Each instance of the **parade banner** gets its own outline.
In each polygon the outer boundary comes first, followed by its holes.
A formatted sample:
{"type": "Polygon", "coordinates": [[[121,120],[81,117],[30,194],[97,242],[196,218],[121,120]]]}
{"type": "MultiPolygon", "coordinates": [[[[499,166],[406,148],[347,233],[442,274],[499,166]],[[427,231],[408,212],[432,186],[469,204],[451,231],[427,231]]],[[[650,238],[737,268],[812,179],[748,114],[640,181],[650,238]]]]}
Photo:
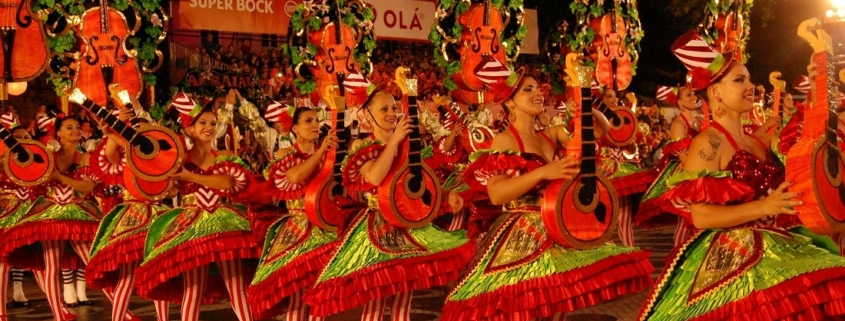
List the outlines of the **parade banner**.
{"type": "Polygon", "coordinates": [[[286,35],[291,17],[297,4],[302,3],[302,0],[179,0],[173,2],[173,28],[179,30],[215,30],[229,32],[237,32],[261,34],[269,34],[286,35]]]}
{"type": "Polygon", "coordinates": [[[415,41],[428,41],[428,37],[434,17],[436,3],[429,1],[401,0],[368,0],[367,3],[373,6],[373,11],[375,16],[374,23],[374,33],[378,39],[410,40],[415,41]]]}
{"type": "MultiPolygon", "coordinates": [[[[204,71],[192,71],[187,73],[183,82],[188,92],[195,92],[201,89],[207,92],[223,91],[232,88],[249,90],[257,88],[258,84],[253,75],[248,73],[244,73],[224,70],[206,70],[204,71]]],[[[245,96],[247,91],[241,91],[245,96]]]]}
{"type": "Polygon", "coordinates": [[[523,24],[526,28],[527,32],[526,36],[523,41],[523,45],[520,51],[525,54],[538,54],[540,53],[538,41],[539,37],[537,9],[525,9],[524,12],[523,24]]]}

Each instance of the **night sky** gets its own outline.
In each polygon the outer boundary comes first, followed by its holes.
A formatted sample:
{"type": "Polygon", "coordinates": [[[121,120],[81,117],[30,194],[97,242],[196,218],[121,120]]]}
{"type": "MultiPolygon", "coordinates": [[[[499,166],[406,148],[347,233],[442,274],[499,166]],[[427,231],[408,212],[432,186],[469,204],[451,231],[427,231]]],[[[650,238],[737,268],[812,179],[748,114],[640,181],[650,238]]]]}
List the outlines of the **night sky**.
{"type": "MultiPolygon", "coordinates": [[[[798,25],[804,20],[813,17],[824,19],[825,10],[830,8],[830,0],[756,0],[751,12],[751,33],[750,40],[746,49],[751,56],[747,64],[754,83],[765,85],[770,89],[768,78],[769,73],[776,70],[781,71],[789,88],[795,76],[805,74],[811,51],[809,45],[796,35],[798,25]]],[[[638,0],[641,21],[646,35],[641,43],[642,50],[637,73],[630,88],[639,93],[647,95],[654,92],[658,84],[670,85],[682,82],[686,70],[670,51],[670,47],[676,38],[702,22],[703,7],[693,11],[699,13],[697,17],[675,18],[668,8],[671,0],[638,0]]],[[[541,32],[541,43],[548,32],[562,17],[572,21],[568,6],[571,1],[526,0],[526,7],[537,7],[541,32]]],[[[845,39],[845,26],[844,22],[825,25],[826,30],[834,36],[835,40],[845,39]]]]}

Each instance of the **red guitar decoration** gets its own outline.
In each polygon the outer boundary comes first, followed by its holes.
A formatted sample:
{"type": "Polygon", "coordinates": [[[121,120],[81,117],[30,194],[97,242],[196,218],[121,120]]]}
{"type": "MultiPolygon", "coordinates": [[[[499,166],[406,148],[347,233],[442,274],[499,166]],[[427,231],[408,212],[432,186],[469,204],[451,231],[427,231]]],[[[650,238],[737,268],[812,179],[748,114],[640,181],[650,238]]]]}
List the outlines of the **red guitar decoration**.
{"type": "Polygon", "coordinates": [[[726,15],[719,15],[716,20],[715,26],[719,33],[719,37],[715,38],[714,45],[718,51],[722,53],[731,52],[735,52],[735,59],[738,61],[742,61],[742,49],[740,45],[741,40],[740,38],[743,33],[743,15],[740,11],[740,1],[735,1],[731,6],[730,12],[726,15]]]}
{"type": "Polygon", "coordinates": [[[340,210],[335,202],[335,198],[346,196],[347,192],[342,183],[342,177],[341,164],[347,153],[345,148],[349,135],[344,127],[345,103],[343,84],[343,73],[339,73],[338,86],[326,86],[323,97],[328,104],[331,111],[334,128],[337,132],[339,148],[329,150],[325,155],[322,166],[314,178],[310,181],[305,190],[305,212],[311,223],[320,228],[335,232],[342,219],[338,214],[340,210]],[[339,88],[340,96],[335,94],[335,88],[339,88]]]}
{"type": "MultiPolygon", "coordinates": [[[[781,74],[778,70],[770,73],[769,79],[772,86],[773,86],[773,90],[772,94],[773,98],[773,116],[782,117],[781,108],[781,97],[782,93],[785,89],[785,81],[781,80],[781,74]]],[[[777,131],[778,127],[777,126],[769,129],[768,133],[773,134],[777,131]]]]}
{"type": "Polygon", "coordinates": [[[638,121],[633,111],[629,108],[625,106],[620,106],[608,107],[601,98],[597,98],[594,103],[593,107],[599,110],[608,120],[611,127],[603,138],[615,146],[625,146],[631,143],[636,136],[638,128],[638,121]]]}
{"type": "Polygon", "coordinates": [[[567,68],[566,72],[569,76],[576,104],[580,104],[581,115],[580,122],[576,120],[575,138],[567,148],[567,152],[579,153],[581,161],[581,173],[573,180],[556,180],[549,183],[542,200],[541,215],[549,236],[560,245],[582,249],[593,249],[605,244],[610,238],[615,230],[617,224],[619,208],[615,190],[610,182],[601,171],[597,171],[596,160],[597,151],[593,127],[590,82],[592,68],[579,66],[577,56],[571,53],[566,59],[567,68]],[[572,146],[580,142],[580,154],[578,146],[572,146]]]}
{"type": "Polygon", "coordinates": [[[419,129],[418,110],[416,102],[417,88],[416,79],[407,79],[409,71],[406,67],[399,67],[396,72],[395,82],[407,98],[407,104],[403,104],[406,110],[406,115],[412,119],[412,131],[402,144],[388,176],[378,188],[378,201],[379,209],[384,217],[391,225],[402,228],[418,228],[429,224],[437,215],[442,197],[441,184],[435,172],[421,159],[422,143],[419,129]]]}
{"type": "Polygon", "coordinates": [[[499,61],[507,61],[505,51],[500,42],[500,37],[504,24],[501,13],[495,6],[491,5],[491,0],[487,0],[482,3],[474,4],[464,13],[459,18],[459,23],[464,27],[461,37],[461,71],[453,75],[452,79],[460,89],[475,91],[484,91],[484,83],[475,75],[474,70],[481,63],[485,56],[493,56],[499,61]]]}
{"type": "Polygon", "coordinates": [[[46,35],[42,25],[35,20],[32,10],[30,0],[1,0],[0,5],[0,42],[2,42],[2,51],[0,67],[0,72],[3,76],[3,82],[27,81],[36,78],[45,68],[49,62],[48,55],[49,50],[46,35]]]}
{"type": "Polygon", "coordinates": [[[353,51],[360,39],[355,37],[355,33],[351,27],[342,22],[340,15],[341,9],[336,0],[334,6],[335,14],[332,19],[332,22],[328,24],[322,29],[316,32],[310,33],[311,43],[319,44],[317,53],[315,57],[317,65],[313,72],[317,77],[317,88],[324,88],[337,85],[338,74],[348,75],[357,71],[353,51]]]}
{"type": "Polygon", "coordinates": [[[813,50],[812,60],[816,65],[815,89],[812,93],[813,99],[812,108],[805,108],[803,132],[799,140],[787,153],[786,179],[796,182],[789,191],[803,193],[803,204],[793,207],[799,212],[798,217],[807,228],[817,234],[829,234],[845,230],[845,164],[842,153],[837,142],[836,132],[838,123],[835,100],[835,67],[827,61],[833,53],[831,46],[831,37],[822,29],[821,22],[817,19],[809,19],[800,24],[798,34],[810,44],[813,50]]]}
{"type": "Polygon", "coordinates": [[[75,82],[76,86],[94,102],[101,106],[108,106],[110,94],[107,87],[113,83],[118,83],[133,96],[138,97],[142,90],[142,84],[136,59],[128,54],[125,46],[128,36],[132,35],[132,31],[128,28],[126,20],[122,13],[109,7],[104,0],[100,0],[99,7],[91,8],[83,14],[79,32],[82,39],[82,51],[84,55],[77,65],[78,69],[75,82]]]}
{"type": "Polygon", "coordinates": [[[461,137],[461,142],[464,149],[470,153],[483,149],[488,149],[495,134],[492,130],[486,127],[474,127],[466,114],[461,109],[457,103],[450,104],[448,109],[444,108],[449,116],[451,118],[455,121],[460,122],[464,127],[461,137]]]}
{"type": "Polygon", "coordinates": [[[14,138],[10,130],[3,127],[0,130],[0,139],[6,147],[3,156],[3,165],[6,175],[16,184],[22,186],[36,186],[45,182],[53,171],[55,166],[53,153],[47,150],[46,146],[37,141],[29,140],[20,141],[14,138]]]}
{"type": "Polygon", "coordinates": [[[624,89],[628,87],[632,79],[632,68],[631,57],[625,47],[627,36],[627,29],[623,18],[617,12],[619,5],[617,0],[615,0],[613,9],[610,14],[602,15],[600,28],[596,28],[599,32],[598,36],[602,38],[603,43],[598,50],[598,60],[596,63],[596,76],[597,80],[600,84],[609,88],[624,89]]]}

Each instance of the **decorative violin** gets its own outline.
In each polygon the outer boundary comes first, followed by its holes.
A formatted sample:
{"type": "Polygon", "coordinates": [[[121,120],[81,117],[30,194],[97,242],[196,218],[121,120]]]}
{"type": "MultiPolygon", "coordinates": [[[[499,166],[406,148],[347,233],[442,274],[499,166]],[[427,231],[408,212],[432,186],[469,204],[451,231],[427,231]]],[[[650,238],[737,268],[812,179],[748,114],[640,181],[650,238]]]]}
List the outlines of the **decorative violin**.
{"type": "Polygon", "coordinates": [[[378,201],[379,209],[384,217],[391,225],[402,228],[418,228],[427,225],[435,218],[438,213],[442,196],[441,184],[435,172],[421,159],[422,145],[421,135],[419,130],[418,109],[416,101],[417,89],[416,79],[408,79],[409,68],[399,67],[396,72],[395,82],[402,91],[403,96],[407,97],[407,104],[403,104],[406,110],[406,114],[412,121],[412,131],[401,145],[389,174],[378,188],[378,201]]]}
{"type": "Polygon", "coordinates": [[[610,127],[609,131],[605,134],[604,139],[616,146],[625,146],[631,143],[636,136],[638,128],[638,121],[633,111],[625,106],[618,106],[608,107],[599,96],[593,103],[595,108],[601,112],[608,120],[610,127]]]}
{"type": "MultiPolygon", "coordinates": [[[[782,93],[785,89],[785,81],[781,80],[781,74],[778,70],[770,73],[769,79],[772,86],[773,86],[773,90],[772,94],[773,98],[773,111],[772,115],[775,116],[782,117],[781,102],[781,97],[782,93]]],[[[777,131],[777,127],[771,127],[768,132],[769,134],[773,134],[777,131]]]]}
{"type": "Polygon", "coordinates": [[[485,56],[493,56],[499,61],[506,61],[505,51],[500,42],[500,36],[504,26],[501,12],[491,4],[491,0],[486,0],[482,3],[472,4],[469,9],[458,18],[460,24],[464,27],[461,37],[462,45],[460,49],[461,63],[462,68],[460,72],[453,75],[452,79],[458,85],[460,89],[472,91],[484,91],[484,82],[475,75],[474,70],[481,63],[485,56]]]}
{"type": "Polygon", "coordinates": [[[185,157],[185,148],[176,134],[166,127],[158,126],[136,130],[113,115],[107,110],[86,97],[78,87],[68,96],[68,100],[77,104],[89,111],[96,117],[103,120],[107,125],[125,139],[131,146],[127,146],[127,164],[133,173],[142,179],[156,182],[169,179],[172,174],[180,170],[185,157]]]}
{"type": "Polygon", "coordinates": [[[817,19],[809,19],[800,24],[798,34],[811,45],[813,51],[812,60],[815,64],[816,74],[812,108],[806,108],[804,112],[804,127],[800,138],[787,154],[786,179],[796,182],[789,191],[803,193],[803,204],[794,207],[802,223],[814,233],[829,234],[845,230],[845,164],[842,153],[837,142],[836,132],[838,123],[835,100],[835,68],[829,61],[833,54],[831,38],[822,28],[821,22],[817,19]]]}
{"type": "Polygon", "coordinates": [[[631,57],[625,47],[627,35],[625,21],[617,13],[619,5],[618,0],[614,0],[614,9],[608,14],[602,16],[599,34],[603,42],[602,46],[598,49],[598,60],[596,63],[596,76],[597,80],[600,84],[609,88],[624,89],[629,86],[633,76],[632,74],[631,57]]]}
{"type": "Polygon", "coordinates": [[[334,198],[348,196],[346,188],[342,184],[342,177],[341,164],[347,153],[345,147],[350,136],[344,125],[346,103],[343,94],[345,90],[339,89],[340,96],[335,94],[336,88],[343,88],[343,73],[339,73],[339,85],[325,87],[323,97],[329,105],[335,130],[337,131],[338,143],[339,148],[335,148],[328,150],[319,171],[306,187],[305,192],[305,212],[311,223],[323,229],[337,231],[337,226],[341,224],[343,218],[336,214],[341,213],[334,198]]]}
{"type": "Polygon", "coordinates": [[[43,26],[34,17],[30,0],[0,0],[0,42],[2,42],[2,51],[0,67],[0,71],[4,77],[3,82],[29,81],[40,75],[49,62],[48,55],[49,51],[47,39],[43,26]]]}
{"type": "Polygon", "coordinates": [[[82,46],[84,57],[77,65],[78,70],[75,83],[78,88],[97,105],[108,106],[110,94],[107,86],[113,83],[118,83],[134,97],[138,97],[143,89],[139,70],[136,59],[128,54],[125,46],[127,38],[134,33],[128,27],[124,15],[120,12],[109,7],[105,0],[100,0],[99,7],[90,8],[83,14],[79,34],[83,41],[82,46]]]}
{"type": "Polygon", "coordinates": [[[325,88],[328,86],[337,85],[338,74],[348,75],[357,71],[353,51],[360,39],[356,37],[352,28],[342,22],[340,14],[341,10],[337,0],[335,0],[334,5],[335,14],[331,22],[315,35],[314,43],[319,44],[318,52],[316,56],[317,64],[320,70],[314,73],[318,75],[317,84],[317,88],[325,88]]]}
{"type": "Polygon", "coordinates": [[[716,28],[719,32],[719,37],[716,38],[715,43],[715,47],[720,53],[735,52],[735,57],[738,61],[742,61],[742,49],[740,45],[740,37],[743,33],[743,15],[740,11],[740,1],[734,1],[727,16],[720,15],[716,21],[716,28]]]}
{"type": "MultiPolygon", "coordinates": [[[[541,208],[541,216],[549,236],[560,245],[582,249],[593,249],[605,244],[611,237],[617,225],[619,206],[615,190],[610,182],[601,171],[597,171],[596,160],[597,153],[593,125],[590,83],[592,75],[592,68],[579,66],[576,54],[569,54],[566,59],[566,71],[573,89],[575,103],[580,105],[581,114],[580,122],[576,121],[577,130],[573,134],[581,138],[572,140],[576,142],[580,141],[581,173],[572,180],[555,180],[550,182],[543,196],[541,208]]],[[[568,146],[567,150],[573,149],[578,148],[568,146]]]]}
{"type": "Polygon", "coordinates": [[[470,153],[483,149],[489,148],[491,142],[495,134],[491,129],[485,126],[472,126],[471,121],[465,113],[461,109],[457,103],[452,103],[447,110],[447,114],[455,121],[462,123],[464,127],[461,137],[462,146],[470,153]]]}

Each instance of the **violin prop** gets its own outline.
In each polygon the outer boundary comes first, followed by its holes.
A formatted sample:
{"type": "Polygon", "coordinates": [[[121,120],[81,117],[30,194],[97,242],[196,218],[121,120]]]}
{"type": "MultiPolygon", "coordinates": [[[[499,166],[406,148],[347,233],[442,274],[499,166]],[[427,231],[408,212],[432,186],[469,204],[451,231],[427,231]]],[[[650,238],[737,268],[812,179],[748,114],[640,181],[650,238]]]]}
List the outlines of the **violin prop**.
{"type": "Polygon", "coordinates": [[[338,73],[338,86],[325,86],[324,97],[330,109],[333,123],[333,128],[337,131],[338,143],[339,148],[332,148],[327,151],[321,167],[314,178],[310,181],[305,190],[305,212],[311,223],[320,228],[332,231],[336,231],[343,218],[338,215],[341,211],[336,204],[335,199],[339,197],[343,197],[348,195],[346,188],[342,184],[342,176],[341,165],[347,154],[345,147],[350,136],[346,131],[344,124],[345,114],[345,102],[343,86],[343,73],[338,73]],[[337,90],[341,95],[335,95],[335,88],[342,88],[337,90]]]}
{"type": "Polygon", "coordinates": [[[719,35],[714,42],[717,50],[722,53],[735,52],[735,57],[738,61],[742,61],[742,49],[740,45],[740,36],[744,33],[743,29],[744,21],[743,23],[744,15],[740,11],[740,6],[742,1],[734,1],[731,5],[730,12],[726,15],[720,15],[716,21],[716,28],[719,33],[719,35]]]}
{"type": "Polygon", "coordinates": [[[334,0],[334,6],[335,14],[332,18],[332,22],[328,24],[320,31],[314,34],[315,38],[313,43],[319,44],[318,54],[315,57],[320,70],[315,72],[318,76],[317,84],[317,88],[325,88],[328,86],[336,85],[336,81],[339,73],[347,75],[357,71],[353,52],[361,38],[356,38],[355,33],[351,27],[342,22],[341,17],[341,8],[336,0],[334,0]]]}
{"type": "Polygon", "coordinates": [[[450,118],[463,124],[464,128],[461,137],[462,146],[470,153],[483,149],[488,149],[495,134],[491,129],[485,126],[473,126],[471,121],[466,113],[463,112],[457,103],[451,103],[446,111],[450,118]]]}
{"type": "MultiPolygon", "coordinates": [[[[580,143],[581,172],[572,180],[555,180],[550,182],[543,196],[541,207],[541,216],[549,236],[560,245],[580,249],[593,249],[605,244],[611,237],[616,228],[619,212],[619,207],[616,191],[601,171],[597,171],[596,157],[597,151],[593,125],[590,83],[592,75],[592,68],[579,65],[576,54],[569,54],[566,59],[566,72],[569,77],[569,85],[573,87],[574,99],[581,111],[580,121],[576,120],[577,130],[573,134],[578,137],[571,141],[580,143]]],[[[567,146],[567,152],[580,150],[578,146],[567,146]]]]}
{"type": "Polygon", "coordinates": [[[180,170],[185,157],[185,148],[176,134],[168,128],[161,126],[156,126],[136,130],[113,115],[107,110],[94,102],[82,93],[81,89],[76,88],[67,99],[77,104],[89,111],[96,117],[100,119],[127,141],[131,146],[127,146],[127,164],[132,172],[142,179],[155,182],[169,179],[171,175],[180,170]]]}
{"type": "Polygon", "coordinates": [[[126,20],[122,13],[109,7],[105,0],[99,0],[99,6],[89,9],[83,14],[79,32],[82,39],[84,58],[77,65],[76,86],[97,105],[108,106],[110,94],[107,86],[113,83],[118,83],[133,96],[138,97],[142,90],[142,85],[138,64],[134,57],[130,56],[125,46],[127,38],[134,33],[128,28],[126,20]]]}
{"type": "Polygon", "coordinates": [[[0,5],[0,40],[2,52],[0,66],[0,71],[4,77],[3,82],[14,82],[31,80],[40,75],[49,62],[48,55],[49,51],[47,38],[43,26],[33,16],[30,0],[1,0],[0,5]]]}
{"type": "Polygon", "coordinates": [[[502,19],[502,14],[496,7],[491,4],[491,0],[485,0],[484,2],[471,5],[468,11],[464,13],[458,18],[459,22],[464,28],[461,37],[462,46],[460,52],[462,68],[460,72],[453,75],[452,79],[461,89],[480,92],[485,90],[484,83],[474,72],[475,68],[481,64],[486,56],[492,56],[499,61],[507,61],[505,51],[501,44],[500,36],[505,25],[502,19]]]}
{"type": "Polygon", "coordinates": [[[596,77],[598,82],[602,85],[611,88],[624,89],[629,86],[633,76],[631,57],[624,45],[628,42],[626,25],[624,19],[618,14],[619,0],[614,0],[614,7],[610,13],[602,16],[599,31],[600,40],[604,41],[598,51],[598,60],[596,63],[596,77]]]}
{"type": "Polygon", "coordinates": [[[814,79],[813,100],[812,108],[805,108],[803,132],[799,140],[787,153],[786,179],[796,182],[789,191],[803,193],[803,204],[794,207],[802,223],[814,233],[829,234],[845,230],[845,164],[842,153],[839,148],[836,131],[838,123],[835,101],[835,68],[829,61],[832,56],[831,38],[822,28],[821,22],[817,19],[810,19],[801,23],[797,34],[810,44],[813,50],[812,60],[815,64],[817,74],[814,79]]]}
{"type": "MultiPolygon", "coordinates": [[[[781,74],[778,70],[770,73],[769,78],[770,83],[773,87],[773,93],[772,91],[773,101],[773,111],[772,115],[775,116],[782,117],[781,103],[781,99],[782,93],[785,89],[785,81],[781,80],[781,74]]],[[[768,134],[773,134],[777,131],[777,127],[773,127],[769,129],[768,134]]]]}
{"type": "Polygon", "coordinates": [[[407,104],[403,104],[406,110],[406,114],[412,121],[412,131],[402,144],[399,151],[388,176],[378,189],[378,201],[379,209],[387,222],[396,227],[405,228],[418,228],[427,225],[435,218],[439,211],[442,194],[441,184],[436,173],[420,158],[423,147],[419,128],[418,109],[416,101],[417,89],[416,79],[408,79],[409,68],[399,67],[396,72],[395,82],[407,99],[407,104]]]}

